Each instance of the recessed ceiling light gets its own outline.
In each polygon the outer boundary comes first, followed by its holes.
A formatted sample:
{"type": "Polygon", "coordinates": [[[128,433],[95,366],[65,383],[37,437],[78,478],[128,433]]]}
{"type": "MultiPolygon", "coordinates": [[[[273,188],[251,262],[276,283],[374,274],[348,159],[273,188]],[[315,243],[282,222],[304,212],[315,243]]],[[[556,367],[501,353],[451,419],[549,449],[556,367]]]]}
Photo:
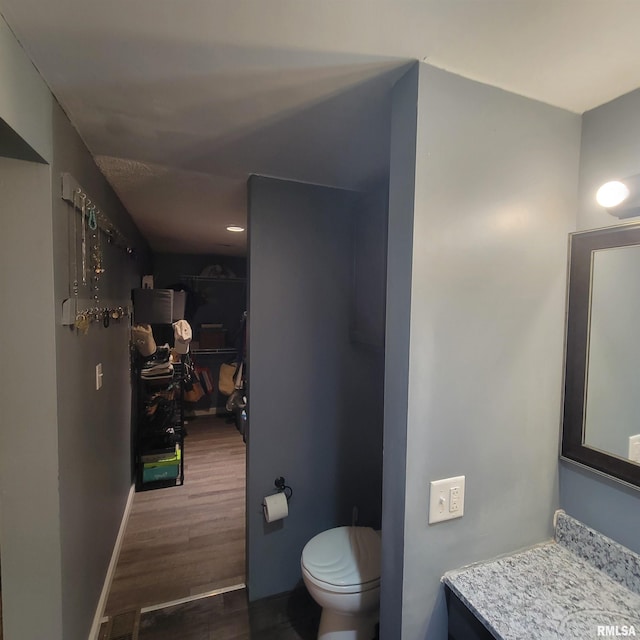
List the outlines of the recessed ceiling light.
{"type": "Polygon", "coordinates": [[[231,232],[235,232],[237,233],[242,232],[245,230],[244,227],[239,226],[235,225],[230,225],[226,227],[227,230],[231,232]]]}

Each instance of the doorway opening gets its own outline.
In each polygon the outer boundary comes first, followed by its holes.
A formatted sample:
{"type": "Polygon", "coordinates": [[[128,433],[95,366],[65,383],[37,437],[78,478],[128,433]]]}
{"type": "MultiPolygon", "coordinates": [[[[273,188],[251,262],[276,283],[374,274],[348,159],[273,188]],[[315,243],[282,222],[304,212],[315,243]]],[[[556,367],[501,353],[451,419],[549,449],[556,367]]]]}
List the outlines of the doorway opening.
{"type": "MultiPolygon", "coordinates": [[[[149,480],[136,469],[137,486],[104,614],[109,617],[127,609],[141,609],[142,613],[245,587],[245,503],[246,451],[244,433],[244,407],[236,402],[231,405],[228,391],[221,383],[221,372],[232,369],[238,382],[242,379],[239,364],[244,361],[244,331],[246,308],[246,258],[234,256],[155,253],[153,259],[153,283],[155,288],[182,291],[185,302],[183,316],[193,330],[189,350],[182,358],[183,368],[189,371],[188,377],[183,371],[180,397],[184,437],[182,450],[183,482],[167,488],[166,483],[149,480]]],[[[174,344],[172,326],[152,325],[156,345],[174,344]]],[[[139,397],[133,419],[149,408],[139,397]]]]}

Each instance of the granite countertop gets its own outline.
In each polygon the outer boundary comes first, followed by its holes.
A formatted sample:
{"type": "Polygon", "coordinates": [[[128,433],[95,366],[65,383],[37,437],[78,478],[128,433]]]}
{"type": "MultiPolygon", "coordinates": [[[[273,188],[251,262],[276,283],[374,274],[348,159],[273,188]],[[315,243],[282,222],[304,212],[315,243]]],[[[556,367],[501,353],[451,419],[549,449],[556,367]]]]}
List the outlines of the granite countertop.
{"type": "Polygon", "coordinates": [[[515,554],[449,572],[443,577],[443,581],[498,640],[544,640],[576,638],[583,640],[602,637],[605,633],[598,634],[598,626],[617,626],[617,633],[609,635],[631,635],[630,626],[640,638],[640,556],[560,512],[557,520],[555,540],[545,543],[515,554]]]}

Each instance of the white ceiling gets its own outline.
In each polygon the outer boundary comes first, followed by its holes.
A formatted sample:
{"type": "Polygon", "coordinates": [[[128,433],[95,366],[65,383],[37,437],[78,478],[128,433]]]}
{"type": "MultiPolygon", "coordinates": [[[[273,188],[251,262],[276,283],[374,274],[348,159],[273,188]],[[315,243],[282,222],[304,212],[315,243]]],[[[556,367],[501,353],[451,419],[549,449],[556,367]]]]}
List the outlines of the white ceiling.
{"type": "Polygon", "coordinates": [[[155,251],[242,254],[245,234],[231,235],[223,227],[246,221],[246,177],[257,173],[360,190],[387,171],[389,90],[409,60],[418,59],[474,79],[580,113],[640,86],[640,0],[103,0],[0,0],[0,9],[78,130],[155,251]]]}

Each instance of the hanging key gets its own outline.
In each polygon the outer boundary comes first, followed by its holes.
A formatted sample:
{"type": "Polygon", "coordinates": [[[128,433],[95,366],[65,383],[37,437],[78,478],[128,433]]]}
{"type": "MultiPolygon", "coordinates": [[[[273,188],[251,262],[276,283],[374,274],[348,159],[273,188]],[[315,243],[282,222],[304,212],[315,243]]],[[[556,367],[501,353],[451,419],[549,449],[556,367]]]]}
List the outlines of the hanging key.
{"type": "Polygon", "coordinates": [[[83,334],[83,335],[87,335],[90,325],[90,320],[88,316],[83,313],[81,313],[76,316],[75,323],[76,330],[83,334]]]}

